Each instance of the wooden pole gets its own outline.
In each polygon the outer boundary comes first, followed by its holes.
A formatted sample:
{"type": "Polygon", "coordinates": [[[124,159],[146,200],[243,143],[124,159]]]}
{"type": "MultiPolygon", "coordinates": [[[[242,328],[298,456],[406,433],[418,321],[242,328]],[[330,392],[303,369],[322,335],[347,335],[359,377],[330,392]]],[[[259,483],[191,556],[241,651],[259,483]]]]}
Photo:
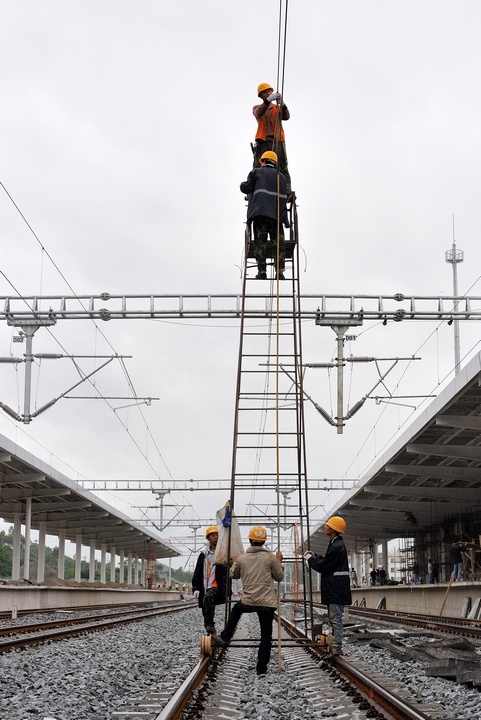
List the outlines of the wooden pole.
{"type": "Polygon", "coordinates": [[[450,588],[453,581],[453,574],[451,573],[450,579],[448,585],[444,599],[439,615],[441,616],[443,613],[443,612],[447,599],[450,588]]]}

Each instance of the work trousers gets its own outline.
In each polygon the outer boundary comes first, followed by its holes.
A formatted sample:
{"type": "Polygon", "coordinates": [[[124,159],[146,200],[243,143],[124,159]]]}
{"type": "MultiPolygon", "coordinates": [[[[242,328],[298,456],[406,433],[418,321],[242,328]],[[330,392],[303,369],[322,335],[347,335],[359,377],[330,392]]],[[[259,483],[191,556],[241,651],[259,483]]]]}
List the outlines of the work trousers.
{"type": "Polygon", "coordinates": [[[204,619],[204,624],[207,632],[210,633],[214,631],[215,627],[215,606],[225,603],[225,596],[221,596],[217,587],[213,588],[209,588],[204,595],[202,608],[204,619]]]}
{"type": "Polygon", "coordinates": [[[257,667],[258,671],[265,672],[270,659],[272,642],[272,629],[275,607],[257,606],[250,606],[238,601],[231,609],[226,627],[221,633],[221,638],[226,641],[230,641],[234,633],[238,623],[243,613],[257,613],[260,625],[261,639],[258,650],[257,667]]]}
{"type": "Polygon", "coordinates": [[[452,576],[452,580],[454,581],[458,581],[462,580],[462,562],[458,563],[454,563],[453,567],[452,576]]]}
{"type": "Polygon", "coordinates": [[[274,264],[276,267],[277,255],[277,240],[279,235],[279,272],[283,274],[285,267],[285,243],[284,230],[281,222],[277,223],[275,219],[265,216],[258,216],[253,219],[254,239],[254,256],[256,260],[259,274],[266,274],[266,259],[268,240],[269,236],[273,247],[273,252],[274,264]]]}
{"type": "Polygon", "coordinates": [[[343,635],[343,605],[337,604],[328,604],[328,618],[332,627],[333,641],[333,647],[340,648],[342,647],[343,635]]]}
{"type": "Polygon", "coordinates": [[[260,158],[265,151],[275,151],[278,157],[278,165],[279,169],[284,175],[286,179],[287,191],[288,196],[291,192],[291,180],[288,168],[288,163],[286,153],[285,142],[281,141],[275,142],[274,138],[269,138],[266,140],[256,140],[255,148],[254,163],[253,168],[260,167],[260,158]]]}

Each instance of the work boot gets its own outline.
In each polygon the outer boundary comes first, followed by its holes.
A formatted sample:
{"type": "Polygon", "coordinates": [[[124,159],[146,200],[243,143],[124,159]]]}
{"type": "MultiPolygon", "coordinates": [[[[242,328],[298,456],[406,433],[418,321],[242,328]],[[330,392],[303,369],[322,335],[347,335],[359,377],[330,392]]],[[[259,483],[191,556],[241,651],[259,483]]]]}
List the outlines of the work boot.
{"type": "Polygon", "coordinates": [[[260,272],[256,275],[256,279],[267,280],[267,273],[265,272],[260,272]]]}
{"type": "Polygon", "coordinates": [[[283,272],[280,272],[278,276],[277,275],[276,278],[277,280],[277,276],[280,281],[281,279],[281,281],[286,279],[283,272]]]}
{"type": "Polygon", "coordinates": [[[205,628],[207,635],[211,635],[215,633],[215,628],[211,626],[208,626],[205,628]]]}
{"type": "Polygon", "coordinates": [[[222,639],[223,638],[214,631],[211,634],[211,640],[214,644],[218,646],[218,647],[225,648],[228,646],[228,642],[222,639]]]}

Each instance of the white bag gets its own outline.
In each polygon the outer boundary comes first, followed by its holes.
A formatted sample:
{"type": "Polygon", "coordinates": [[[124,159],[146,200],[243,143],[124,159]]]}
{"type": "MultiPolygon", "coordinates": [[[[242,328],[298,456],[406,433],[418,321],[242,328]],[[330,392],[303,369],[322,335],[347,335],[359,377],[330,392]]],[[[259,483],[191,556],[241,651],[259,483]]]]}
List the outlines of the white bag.
{"type": "Polygon", "coordinates": [[[238,522],[234,514],[230,510],[230,500],[216,513],[216,522],[218,530],[218,541],[214,555],[213,562],[214,565],[228,565],[228,560],[229,536],[230,534],[230,557],[241,555],[244,551],[238,522]]]}

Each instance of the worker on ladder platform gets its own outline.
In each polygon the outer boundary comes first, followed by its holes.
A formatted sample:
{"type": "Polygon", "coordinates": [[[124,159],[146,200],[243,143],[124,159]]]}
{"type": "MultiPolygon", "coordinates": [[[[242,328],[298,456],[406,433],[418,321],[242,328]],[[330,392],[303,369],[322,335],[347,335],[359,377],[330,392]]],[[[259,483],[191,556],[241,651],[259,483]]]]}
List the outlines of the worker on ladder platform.
{"type": "Polygon", "coordinates": [[[265,151],[260,159],[261,167],[253,169],[249,174],[247,180],[241,183],[240,188],[241,192],[250,196],[248,205],[247,218],[248,224],[253,223],[254,233],[254,256],[256,260],[258,269],[257,279],[267,279],[267,271],[266,260],[268,236],[275,247],[274,258],[277,258],[277,243],[278,241],[278,278],[284,281],[285,257],[285,240],[283,226],[289,227],[287,211],[287,195],[286,180],[284,176],[278,169],[278,159],[276,153],[272,151],[265,151]]]}
{"type": "Polygon", "coordinates": [[[253,113],[257,121],[258,125],[253,148],[254,154],[254,168],[259,166],[261,156],[268,150],[276,152],[279,164],[279,168],[286,178],[287,192],[289,196],[292,191],[285,145],[285,138],[282,121],[290,119],[290,113],[279,92],[274,92],[273,88],[267,83],[261,83],[257,89],[258,97],[262,100],[262,104],[254,106],[253,113]]]}

